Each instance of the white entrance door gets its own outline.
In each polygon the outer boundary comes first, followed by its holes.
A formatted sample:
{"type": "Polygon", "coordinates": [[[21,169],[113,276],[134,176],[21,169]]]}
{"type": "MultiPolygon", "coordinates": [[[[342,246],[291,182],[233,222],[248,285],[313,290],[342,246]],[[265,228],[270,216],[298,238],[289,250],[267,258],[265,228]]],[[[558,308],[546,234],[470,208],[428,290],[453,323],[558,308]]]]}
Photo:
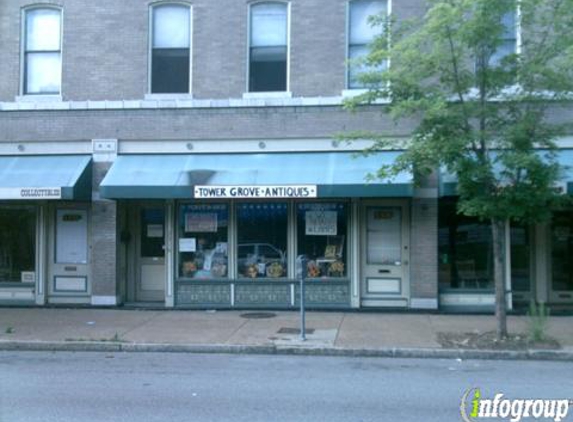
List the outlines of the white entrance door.
{"type": "Polygon", "coordinates": [[[362,306],[380,306],[403,307],[408,306],[409,294],[409,217],[407,204],[403,202],[368,202],[363,205],[362,210],[363,217],[362,232],[362,281],[361,302],[362,306]]]}
{"type": "Polygon", "coordinates": [[[54,241],[54,247],[50,249],[50,283],[49,290],[50,296],[89,296],[88,269],[88,210],[82,207],[75,207],[65,208],[55,208],[54,241]]]}
{"type": "Polygon", "coordinates": [[[165,274],[165,211],[163,206],[144,206],[140,208],[139,217],[138,266],[138,275],[136,283],[136,301],[164,301],[165,297],[165,285],[166,281],[165,274]]]}

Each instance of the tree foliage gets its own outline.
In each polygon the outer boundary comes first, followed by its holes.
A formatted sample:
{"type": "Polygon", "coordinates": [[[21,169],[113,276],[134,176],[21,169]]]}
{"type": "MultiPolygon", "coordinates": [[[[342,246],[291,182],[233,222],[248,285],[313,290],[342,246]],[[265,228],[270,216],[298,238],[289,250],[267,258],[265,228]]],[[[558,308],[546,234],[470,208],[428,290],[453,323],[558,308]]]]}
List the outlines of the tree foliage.
{"type": "MultiPolygon", "coordinates": [[[[556,137],[567,131],[566,122],[557,123],[553,116],[567,109],[572,117],[573,82],[573,0],[427,0],[428,8],[421,20],[408,22],[394,21],[386,16],[371,16],[371,23],[383,29],[372,45],[365,62],[372,70],[388,60],[389,70],[365,72],[360,78],[369,90],[345,102],[348,109],[357,110],[361,104],[376,102],[385,104],[382,108],[395,119],[410,118],[417,122],[403,152],[393,164],[381,167],[378,176],[388,177],[406,170],[419,178],[439,169],[457,175],[458,212],[490,222],[492,232],[498,338],[507,335],[503,248],[505,222],[537,223],[549,219],[552,211],[567,200],[556,188],[562,169],[557,160],[556,137]]],[[[364,152],[397,147],[394,140],[386,138],[383,134],[356,133],[344,136],[348,138],[374,139],[373,146],[364,152]]]]}
{"type": "MultiPolygon", "coordinates": [[[[561,169],[557,162],[554,139],[566,129],[552,121],[551,114],[568,105],[573,87],[573,0],[429,0],[427,13],[418,21],[397,22],[385,16],[371,17],[371,23],[386,29],[375,39],[365,60],[372,68],[386,60],[390,61],[389,70],[382,72],[373,71],[362,74],[361,79],[369,88],[367,92],[346,102],[348,108],[355,109],[361,104],[378,101],[388,104],[383,108],[396,119],[413,117],[419,122],[413,131],[406,150],[394,164],[381,169],[382,176],[410,170],[421,176],[441,167],[458,177],[459,212],[485,219],[512,220],[535,222],[549,219],[551,209],[564,199],[555,189],[561,169]],[[517,33],[517,51],[503,55],[504,42],[517,33]]],[[[376,141],[370,151],[394,146],[394,141],[379,134],[356,133],[345,136],[352,138],[368,138],[376,141]]]]}

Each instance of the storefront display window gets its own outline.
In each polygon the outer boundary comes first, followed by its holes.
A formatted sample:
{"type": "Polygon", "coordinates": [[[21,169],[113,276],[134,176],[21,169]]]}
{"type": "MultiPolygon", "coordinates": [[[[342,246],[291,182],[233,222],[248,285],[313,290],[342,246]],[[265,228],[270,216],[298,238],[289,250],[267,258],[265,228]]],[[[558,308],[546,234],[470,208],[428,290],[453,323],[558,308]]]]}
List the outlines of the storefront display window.
{"type": "Polygon", "coordinates": [[[556,212],[553,217],[551,232],[551,259],[552,291],[573,291],[573,212],[556,212]]]}
{"type": "Polygon", "coordinates": [[[287,203],[242,203],[237,205],[237,229],[238,233],[237,258],[237,273],[239,278],[287,278],[287,242],[288,208],[287,203]]]}
{"type": "Polygon", "coordinates": [[[441,200],[439,207],[439,283],[441,289],[493,289],[493,248],[491,230],[489,223],[479,221],[477,218],[468,217],[458,214],[456,209],[457,201],[447,200],[441,200]]]}
{"type": "Polygon", "coordinates": [[[307,258],[307,274],[309,278],[345,277],[347,273],[346,249],[347,231],[347,205],[343,203],[302,203],[297,205],[297,255],[307,258]]]}
{"type": "Polygon", "coordinates": [[[35,282],[36,233],[36,210],[32,207],[8,207],[4,208],[0,207],[0,282],[35,282]]]}
{"type": "Polygon", "coordinates": [[[531,275],[530,262],[531,246],[529,234],[529,230],[527,226],[519,226],[513,225],[511,228],[511,276],[512,290],[523,292],[529,292],[531,289],[531,275]]]}
{"type": "Polygon", "coordinates": [[[194,205],[186,204],[179,207],[179,236],[178,240],[179,264],[179,276],[183,278],[206,279],[224,278],[228,277],[228,204],[214,204],[194,205]]]}
{"type": "MultiPolygon", "coordinates": [[[[440,287],[444,289],[494,289],[493,272],[493,245],[490,225],[476,218],[463,216],[456,212],[456,202],[451,200],[441,200],[439,208],[439,277],[440,287]]],[[[530,254],[530,243],[529,230],[527,226],[513,224],[511,228],[511,274],[513,290],[527,292],[531,287],[530,254]]]]}

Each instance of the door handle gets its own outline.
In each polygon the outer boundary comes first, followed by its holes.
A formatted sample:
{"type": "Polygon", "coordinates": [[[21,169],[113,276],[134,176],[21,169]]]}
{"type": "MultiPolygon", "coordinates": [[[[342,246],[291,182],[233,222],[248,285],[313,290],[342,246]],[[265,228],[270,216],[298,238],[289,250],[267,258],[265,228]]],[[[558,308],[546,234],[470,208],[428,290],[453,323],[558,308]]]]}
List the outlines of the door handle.
{"type": "Polygon", "coordinates": [[[385,273],[389,273],[392,271],[385,269],[379,269],[378,272],[378,273],[382,274],[385,273]]]}

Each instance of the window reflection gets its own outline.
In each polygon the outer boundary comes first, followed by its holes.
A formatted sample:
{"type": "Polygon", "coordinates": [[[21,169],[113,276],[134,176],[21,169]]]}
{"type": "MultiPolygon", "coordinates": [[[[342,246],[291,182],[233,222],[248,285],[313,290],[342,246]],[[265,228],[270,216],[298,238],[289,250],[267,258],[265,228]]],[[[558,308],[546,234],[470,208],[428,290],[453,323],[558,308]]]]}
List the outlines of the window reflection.
{"type": "Polygon", "coordinates": [[[178,242],[179,260],[179,277],[201,279],[226,278],[228,274],[228,206],[224,204],[215,204],[213,205],[181,205],[179,213],[179,238],[178,242]]]}
{"type": "Polygon", "coordinates": [[[346,257],[347,223],[347,205],[343,203],[310,203],[297,205],[297,255],[307,258],[307,275],[311,278],[338,277],[345,277],[347,272],[346,257]]]}
{"type": "Polygon", "coordinates": [[[287,276],[287,241],[288,207],[286,203],[245,203],[237,205],[237,220],[238,240],[237,263],[238,277],[247,278],[283,278],[287,276]]]}

